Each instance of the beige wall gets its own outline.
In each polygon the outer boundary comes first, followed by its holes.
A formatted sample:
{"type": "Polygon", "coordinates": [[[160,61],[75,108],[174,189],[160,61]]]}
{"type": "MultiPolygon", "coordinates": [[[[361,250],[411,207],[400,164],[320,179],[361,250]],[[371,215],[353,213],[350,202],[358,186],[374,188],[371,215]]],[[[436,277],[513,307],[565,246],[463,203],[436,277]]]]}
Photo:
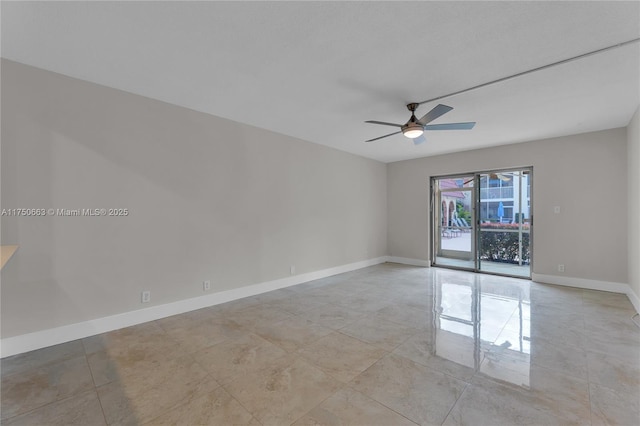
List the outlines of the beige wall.
{"type": "Polygon", "coordinates": [[[214,292],[289,276],[291,264],[299,274],[386,255],[386,165],[325,147],[149,99],[2,60],[2,208],[129,208],[128,217],[86,217],[2,218],[2,244],[20,244],[19,250],[2,272],[2,334],[3,338],[203,295],[202,280],[211,279],[214,292]],[[152,290],[152,305],[140,304],[140,293],[144,289],[152,290]]]}
{"type": "Polygon", "coordinates": [[[557,265],[561,263],[567,267],[563,276],[627,284],[627,220],[626,129],[621,129],[584,134],[392,163],[388,165],[388,233],[389,255],[426,260],[430,257],[428,245],[429,238],[429,178],[433,176],[464,172],[526,166],[534,166],[534,237],[533,270],[537,274],[558,275],[557,265]],[[554,214],[553,206],[561,206],[561,214],[554,214]]]}
{"type": "Polygon", "coordinates": [[[640,297],[640,191],[640,106],[636,111],[627,129],[627,149],[628,193],[628,209],[629,213],[628,222],[628,274],[629,284],[634,292],[636,297],[640,297]]]}

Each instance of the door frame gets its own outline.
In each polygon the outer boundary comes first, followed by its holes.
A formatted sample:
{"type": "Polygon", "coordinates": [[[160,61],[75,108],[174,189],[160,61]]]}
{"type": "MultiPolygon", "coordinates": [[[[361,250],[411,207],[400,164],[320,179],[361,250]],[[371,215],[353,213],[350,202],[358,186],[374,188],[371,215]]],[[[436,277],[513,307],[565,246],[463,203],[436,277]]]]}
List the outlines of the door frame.
{"type": "MultiPolygon", "coordinates": [[[[431,265],[445,268],[469,271],[480,273],[526,279],[531,279],[534,259],[533,246],[534,248],[533,234],[534,214],[533,216],[534,195],[533,166],[515,167],[441,175],[430,176],[429,184],[430,192],[429,196],[430,204],[429,208],[430,238],[429,244],[431,265]],[[480,176],[488,174],[520,172],[528,170],[529,200],[529,277],[481,270],[479,252],[481,233],[479,225],[481,218],[480,176]],[[437,263],[437,243],[439,236],[436,208],[440,209],[440,200],[436,200],[435,182],[442,179],[457,179],[470,177],[474,178],[473,193],[473,203],[472,246],[472,256],[474,260],[474,268],[450,265],[441,265],[437,263]]],[[[519,204],[521,209],[519,213],[522,213],[522,203],[526,202],[522,189],[519,193],[520,200],[519,204]]]]}

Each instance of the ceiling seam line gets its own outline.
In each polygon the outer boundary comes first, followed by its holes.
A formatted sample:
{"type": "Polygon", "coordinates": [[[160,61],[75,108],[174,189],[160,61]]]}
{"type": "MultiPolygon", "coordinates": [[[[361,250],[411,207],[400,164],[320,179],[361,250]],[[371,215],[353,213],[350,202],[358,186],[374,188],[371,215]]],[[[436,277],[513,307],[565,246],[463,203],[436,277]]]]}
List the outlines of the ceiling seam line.
{"type": "Polygon", "coordinates": [[[577,60],[590,56],[621,47],[640,41],[640,37],[620,43],[573,57],[522,72],[485,83],[445,95],[440,96],[417,103],[422,104],[432,102],[464,93],[479,89],[484,87],[502,82],[529,74],[577,60]]]}

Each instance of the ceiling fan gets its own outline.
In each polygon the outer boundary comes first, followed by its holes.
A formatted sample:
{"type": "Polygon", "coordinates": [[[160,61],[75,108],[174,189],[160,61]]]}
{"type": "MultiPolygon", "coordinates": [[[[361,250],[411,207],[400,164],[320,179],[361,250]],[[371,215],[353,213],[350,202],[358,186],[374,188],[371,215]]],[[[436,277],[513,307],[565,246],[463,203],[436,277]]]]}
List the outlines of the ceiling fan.
{"type": "MultiPolygon", "coordinates": [[[[507,182],[512,180],[514,176],[529,175],[530,173],[527,169],[522,171],[504,172],[500,172],[482,173],[481,175],[482,177],[486,176],[490,179],[498,179],[507,182]]],[[[473,177],[462,184],[465,185],[474,180],[473,177]]]]}
{"type": "Polygon", "coordinates": [[[489,174],[489,176],[490,179],[498,179],[504,181],[510,181],[513,174],[508,175],[503,173],[493,173],[489,174]]]}
{"type": "Polygon", "coordinates": [[[408,122],[404,124],[400,124],[378,121],[365,121],[369,123],[398,127],[402,130],[366,141],[364,142],[373,142],[396,134],[403,133],[403,135],[413,140],[416,145],[420,144],[426,141],[423,132],[430,130],[468,130],[473,128],[476,123],[474,122],[452,123],[429,125],[430,122],[438,118],[454,108],[441,104],[439,104],[419,119],[416,119],[415,112],[420,104],[416,103],[410,103],[406,106],[411,112],[411,116],[408,122]]]}

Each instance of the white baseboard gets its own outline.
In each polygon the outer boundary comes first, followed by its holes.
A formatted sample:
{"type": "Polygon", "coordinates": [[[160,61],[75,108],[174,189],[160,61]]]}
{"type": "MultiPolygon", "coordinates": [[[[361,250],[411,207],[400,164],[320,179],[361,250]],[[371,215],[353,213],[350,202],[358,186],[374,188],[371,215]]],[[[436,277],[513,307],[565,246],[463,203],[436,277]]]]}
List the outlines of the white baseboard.
{"type": "Polygon", "coordinates": [[[400,257],[392,256],[388,256],[387,258],[387,262],[403,264],[415,266],[430,267],[430,261],[426,260],[417,259],[400,257]]]}
{"type": "Polygon", "coordinates": [[[370,259],[326,269],[256,284],[203,296],[178,301],[82,322],[21,335],[0,339],[0,357],[5,357],[75,340],[110,331],[191,311],[287,287],[359,269],[386,262],[388,257],[384,256],[378,258],[370,259]]]}
{"type": "Polygon", "coordinates": [[[637,312],[640,313],[640,299],[630,286],[629,285],[629,290],[626,294],[629,299],[637,312]]]}
{"type": "Polygon", "coordinates": [[[621,293],[626,295],[636,310],[636,312],[640,312],[640,300],[638,297],[629,285],[625,283],[611,282],[603,281],[572,277],[565,277],[532,273],[532,281],[537,282],[565,286],[594,290],[605,291],[616,293],[621,293]]]}

